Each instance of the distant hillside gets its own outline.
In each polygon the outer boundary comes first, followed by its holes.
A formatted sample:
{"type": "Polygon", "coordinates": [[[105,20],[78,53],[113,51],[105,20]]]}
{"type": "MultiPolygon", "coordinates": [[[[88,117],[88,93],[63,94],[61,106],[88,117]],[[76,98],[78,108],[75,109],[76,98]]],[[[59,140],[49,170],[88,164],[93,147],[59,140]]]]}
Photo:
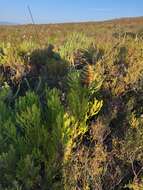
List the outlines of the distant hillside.
{"type": "MultiPolygon", "coordinates": [[[[126,25],[131,24],[136,24],[134,23],[138,24],[141,23],[139,24],[143,24],[143,16],[139,16],[141,17],[128,17],[118,18],[105,20],[99,21],[93,21],[73,22],[56,23],[50,23],[36,24],[39,25],[59,25],[63,24],[61,25],[72,24],[91,24],[89,23],[94,24],[103,24],[107,23],[108,25],[108,23],[112,24],[110,23],[115,24],[126,24],[124,25],[128,24],[126,25]]],[[[19,25],[18,23],[11,22],[5,21],[0,21],[0,25],[19,25]]],[[[32,25],[30,23],[28,24],[21,24],[20,25],[32,25]]]]}
{"type": "Polygon", "coordinates": [[[94,24],[99,23],[126,23],[133,22],[131,23],[135,22],[133,23],[138,22],[136,23],[140,22],[143,23],[143,16],[139,16],[141,17],[126,17],[111,19],[99,21],[94,21],[80,22],[75,22],[71,23],[73,22],[69,23],[59,23],[62,24],[75,24],[78,23],[76,24],[85,23],[96,23],[94,24]]]}
{"type": "Polygon", "coordinates": [[[115,19],[104,21],[103,22],[111,23],[122,24],[128,24],[133,23],[131,24],[135,23],[140,24],[138,23],[143,24],[143,16],[139,16],[141,17],[128,17],[115,19]]]}
{"type": "Polygon", "coordinates": [[[17,25],[17,23],[8,22],[4,21],[0,21],[0,25],[17,25]]]}

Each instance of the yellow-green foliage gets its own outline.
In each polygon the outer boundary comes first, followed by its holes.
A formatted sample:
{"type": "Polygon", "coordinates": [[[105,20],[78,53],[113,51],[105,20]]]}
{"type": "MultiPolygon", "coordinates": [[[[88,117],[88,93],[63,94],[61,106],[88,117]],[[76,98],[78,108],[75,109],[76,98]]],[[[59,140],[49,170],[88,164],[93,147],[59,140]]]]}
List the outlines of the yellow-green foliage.
{"type": "Polygon", "coordinates": [[[66,163],[64,167],[64,186],[65,190],[75,190],[80,187],[84,190],[90,189],[93,188],[98,189],[102,189],[102,182],[105,170],[105,168],[107,161],[107,153],[105,148],[104,147],[103,142],[104,134],[106,133],[106,129],[101,122],[97,120],[96,124],[92,124],[91,129],[92,133],[89,140],[91,140],[91,144],[95,142],[96,142],[96,146],[86,146],[78,144],[76,145],[77,149],[76,151],[72,152],[72,154],[69,159],[66,163]]]}
{"type": "Polygon", "coordinates": [[[19,64],[23,63],[23,62],[19,55],[18,56],[18,51],[17,53],[16,48],[15,48],[10,44],[12,43],[8,43],[6,44],[2,43],[1,47],[0,48],[1,49],[0,52],[0,64],[14,65],[18,63],[19,64]]]}
{"type": "Polygon", "coordinates": [[[17,46],[19,46],[19,52],[23,54],[27,53],[30,54],[33,50],[37,48],[37,44],[36,44],[31,40],[27,41],[25,40],[17,46]]]}
{"type": "Polygon", "coordinates": [[[20,43],[15,45],[11,43],[1,43],[0,46],[0,64],[4,64],[12,66],[13,65],[19,64],[23,64],[28,62],[28,58],[32,52],[33,51],[37,48],[39,47],[34,43],[34,42],[30,40],[28,41],[25,40],[20,43]]]}
{"type": "Polygon", "coordinates": [[[133,182],[126,186],[127,187],[131,190],[143,190],[143,182],[141,180],[140,182],[136,181],[134,182],[133,182]]]}
{"type": "Polygon", "coordinates": [[[19,56],[21,56],[24,60],[25,63],[29,63],[28,62],[30,58],[31,53],[36,49],[38,48],[38,45],[31,40],[28,41],[26,40],[22,41],[18,46],[17,44],[17,49],[19,56]]]}
{"type": "Polygon", "coordinates": [[[82,86],[80,77],[80,73],[75,71],[75,72],[69,74],[68,79],[69,91],[68,95],[69,109],[76,118],[77,120],[81,121],[85,121],[94,115],[96,115],[102,106],[102,101],[97,101],[95,97],[91,97],[93,98],[91,100],[90,97],[95,92],[101,87],[101,84],[99,80],[98,84],[93,82],[94,86],[90,85],[89,87],[82,86]]]}
{"type": "Polygon", "coordinates": [[[67,39],[62,47],[61,47],[59,52],[61,57],[69,62],[69,64],[73,65],[74,63],[74,54],[77,50],[82,49],[86,49],[90,46],[92,41],[88,38],[86,36],[84,33],[77,33],[75,32],[71,34],[67,37],[67,39]]]}
{"type": "MultiPolygon", "coordinates": [[[[80,77],[80,73],[74,71],[73,70],[68,77],[68,94],[67,98],[68,104],[68,112],[66,116],[68,118],[67,123],[69,123],[71,128],[69,129],[68,130],[70,135],[67,144],[64,154],[64,164],[65,162],[64,171],[64,186],[65,190],[71,189],[75,190],[77,187],[76,183],[77,183],[78,178],[77,180],[78,175],[82,175],[80,172],[81,168],[77,168],[79,167],[78,163],[73,165],[72,164],[72,160],[75,159],[74,154],[75,153],[72,153],[73,149],[76,148],[82,139],[84,135],[88,130],[88,120],[99,112],[102,106],[102,101],[96,99],[97,86],[95,84],[94,89],[89,87],[82,86],[80,77]],[[73,174],[71,177],[69,170],[71,170],[73,174]],[[77,138],[79,142],[76,142],[77,138]],[[93,93],[95,95],[92,97],[93,93]],[[73,166],[73,170],[71,167],[73,166]],[[95,94],[93,92],[94,90],[95,94]]],[[[88,189],[88,184],[87,180],[86,175],[85,180],[87,182],[84,186],[84,190],[88,189]]],[[[95,150],[100,152],[100,157],[102,153],[104,154],[102,150],[102,144],[101,147],[97,150],[98,149],[95,150]]],[[[81,162],[83,162],[87,160],[86,155],[84,155],[81,162]]],[[[101,175],[99,173],[97,171],[97,175],[101,175]]],[[[100,142],[99,145],[100,147],[100,142]]],[[[97,161],[98,163],[98,158],[97,161]]],[[[98,168],[101,171],[100,169],[98,168]]]]}
{"type": "Polygon", "coordinates": [[[23,63],[23,61],[19,55],[18,56],[18,52],[17,49],[13,47],[10,43],[4,44],[4,42],[1,46],[0,57],[0,64],[10,65],[14,65],[23,63]]]}
{"type": "Polygon", "coordinates": [[[139,181],[135,181],[131,183],[128,183],[130,184],[125,187],[127,187],[131,190],[143,190],[143,180],[142,179],[139,181]]]}

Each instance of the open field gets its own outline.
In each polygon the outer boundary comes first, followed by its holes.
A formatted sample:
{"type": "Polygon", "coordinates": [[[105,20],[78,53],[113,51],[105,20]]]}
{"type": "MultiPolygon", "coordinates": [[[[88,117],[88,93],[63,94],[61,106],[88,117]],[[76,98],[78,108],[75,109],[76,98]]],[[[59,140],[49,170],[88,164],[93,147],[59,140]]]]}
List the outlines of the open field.
{"type": "Polygon", "coordinates": [[[143,190],[143,17],[139,18],[128,18],[101,22],[37,25],[0,26],[0,190],[143,190]]]}

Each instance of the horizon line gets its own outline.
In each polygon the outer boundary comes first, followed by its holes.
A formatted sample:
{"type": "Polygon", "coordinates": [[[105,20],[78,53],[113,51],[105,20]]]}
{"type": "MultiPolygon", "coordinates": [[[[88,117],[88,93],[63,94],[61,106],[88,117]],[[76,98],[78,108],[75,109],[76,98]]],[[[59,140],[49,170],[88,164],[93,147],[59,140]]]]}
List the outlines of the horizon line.
{"type": "MultiPolygon", "coordinates": [[[[37,25],[45,25],[43,24],[47,25],[46,24],[50,25],[59,24],[72,24],[87,23],[93,23],[91,22],[99,23],[109,21],[109,22],[112,21],[126,19],[138,19],[143,17],[143,15],[139,16],[133,16],[117,17],[104,19],[98,20],[83,20],[79,21],[81,20],[77,21],[79,20],[75,21],[71,21],[59,22],[54,21],[56,22],[40,22],[34,23],[37,25]]],[[[22,23],[15,22],[17,23],[13,22],[5,21],[0,21],[0,26],[5,25],[5,26],[16,25],[33,25],[32,21],[30,22],[20,22],[22,23]]]]}

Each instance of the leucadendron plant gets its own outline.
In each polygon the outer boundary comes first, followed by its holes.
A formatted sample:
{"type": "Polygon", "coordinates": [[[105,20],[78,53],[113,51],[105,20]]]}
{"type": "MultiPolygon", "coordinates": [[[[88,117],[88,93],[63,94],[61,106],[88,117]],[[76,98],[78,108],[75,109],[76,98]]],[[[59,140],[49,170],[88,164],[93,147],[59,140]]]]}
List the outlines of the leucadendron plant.
{"type": "Polygon", "coordinates": [[[81,139],[88,129],[88,120],[99,112],[102,106],[102,100],[98,100],[95,96],[91,98],[90,87],[81,85],[80,74],[77,72],[70,72],[68,78],[68,92],[65,100],[67,103],[63,104],[61,100],[62,92],[56,88],[52,89],[45,87],[43,100],[41,103],[40,97],[33,91],[27,91],[25,95],[16,99],[14,104],[11,108],[11,104],[5,99],[9,98],[9,94],[11,93],[11,98],[13,99],[11,90],[8,85],[1,88],[0,93],[0,172],[0,187],[3,189],[11,189],[15,188],[25,190],[40,188],[44,190],[51,189],[63,189],[64,185],[64,169],[69,160],[72,156],[72,152],[77,143],[77,138],[81,139]]]}

